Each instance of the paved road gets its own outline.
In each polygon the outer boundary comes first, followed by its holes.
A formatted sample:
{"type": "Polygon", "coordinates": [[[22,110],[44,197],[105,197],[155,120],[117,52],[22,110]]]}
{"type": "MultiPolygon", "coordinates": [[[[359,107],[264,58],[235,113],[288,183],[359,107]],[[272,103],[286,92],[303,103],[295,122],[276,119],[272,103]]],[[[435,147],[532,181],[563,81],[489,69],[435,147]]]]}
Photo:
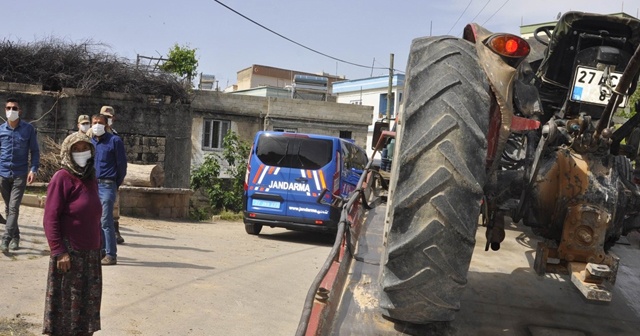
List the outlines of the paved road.
{"type": "MultiPolygon", "coordinates": [[[[118,266],[103,267],[104,284],[102,310],[102,335],[291,335],[295,333],[307,290],[329,252],[333,238],[320,235],[265,228],[259,237],[247,235],[241,223],[222,221],[211,223],[198,223],[145,220],[123,217],[121,229],[127,244],[119,246],[118,266]]],[[[41,332],[48,252],[48,247],[41,227],[42,209],[22,206],[20,217],[22,239],[21,250],[0,256],[0,320],[14,318],[19,314],[21,319],[35,325],[29,330],[38,336],[41,332]]]]}

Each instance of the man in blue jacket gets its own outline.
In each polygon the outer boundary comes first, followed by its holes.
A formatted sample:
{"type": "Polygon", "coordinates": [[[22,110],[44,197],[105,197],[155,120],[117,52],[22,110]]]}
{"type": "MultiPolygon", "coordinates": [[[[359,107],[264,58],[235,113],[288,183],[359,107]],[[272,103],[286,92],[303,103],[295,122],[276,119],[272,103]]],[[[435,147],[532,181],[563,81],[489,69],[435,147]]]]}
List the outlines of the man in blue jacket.
{"type": "Polygon", "coordinates": [[[108,132],[109,128],[106,116],[100,114],[92,115],[92,127],[90,131],[92,135],[92,142],[95,147],[95,161],[96,176],[98,180],[98,187],[99,195],[102,205],[102,212],[101,223],[103,234],[103,240],[105,256],[102,260],[102,265],[113,265],[117,264],[117,252],[116,235],[114,225],[113,211],[117,190],[122,183],[125,177],[127,169],[127,163],[126,154],[123,142],[118,136],[108,132]]]}
{"type": "Polygon", "coordinates": [[[5,107],[7,121],[0,126],[0,191],[5,204],[6,216],[6,228],[0,244],[0,252],[6,252],[10,249],[15,250],[19,249],[20,237],[18,222],[19,210],[26,186],[34,181],[39,165],[40,156],[36,130],[31,124],[25,122],[20,119],[22,112],[16,99],[8,98],[5,107]],[[29,164],[29,154],[31,159],[31,164],[29,164]]]}

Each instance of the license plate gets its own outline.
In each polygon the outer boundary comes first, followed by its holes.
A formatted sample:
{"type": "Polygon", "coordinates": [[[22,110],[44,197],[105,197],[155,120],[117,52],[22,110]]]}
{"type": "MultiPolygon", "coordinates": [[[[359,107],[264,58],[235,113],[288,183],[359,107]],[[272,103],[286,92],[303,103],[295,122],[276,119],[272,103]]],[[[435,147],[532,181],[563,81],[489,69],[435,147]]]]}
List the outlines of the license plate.
{"type": "MultiPolygon", "coordinates": [[[[584,67],[578,67],[576,73],[574,80],[574,85],[572,90],[571,99],[573,101],[585,102],[593,104],[606,105],[611,97],[611,90],[604,84],[608,78],[603,78],[604,72],[596,69],[584,67]]],[[[617,72],[611,72],[609,76],[611,80],[611,87],[615,88],[622,74],[617,72]]],[[[623,102],[617,107],[625,107],[627,103],[627,96],[623,96],[623,102]]]]}
{"type": "Polygon", "coordinates": [[[276,201],[263,200],[257,199],[253,199],[252,202],[252,206],[261,207],[272,208],[276,208],[276,209],[280,207],[280,202],[276,201]]]}

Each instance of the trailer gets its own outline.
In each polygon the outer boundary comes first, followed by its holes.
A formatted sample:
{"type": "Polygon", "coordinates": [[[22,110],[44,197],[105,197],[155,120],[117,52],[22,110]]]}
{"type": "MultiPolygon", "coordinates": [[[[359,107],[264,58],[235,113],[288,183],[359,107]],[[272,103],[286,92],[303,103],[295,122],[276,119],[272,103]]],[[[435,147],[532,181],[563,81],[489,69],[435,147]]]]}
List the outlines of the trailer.
{"type": "MultiPolygon", "coordinates": [[[[476,245],[459,311],[453,321],[424,324],[413,324],[388,318],[380,304],[380,264],[382,256],[387,206],[386,183],[370,164],[368,174],[363,174],[357,190],[343,203],[343,213],[333,249],[309,290],[296,335],[499,335],[637,335],[640,331],[640,232],[630,233],[612,249],[624,261],[620,266],[615,287],[612,292],[614,299],[606,303],[587,301],[579,290],[572,285],[570,274],[552,273],[540,276],[534,270],[535,252],[539,240],[530,229],[519,223],[513,223],[505,228],[506,235],[500,251],[486,251],[481,243],[476,245]]],[[[486,240],[481,230],[477,230],[476,241],[486,240]]],[[[383,137],[394,136],[393,132],[384,132],[383,137]]]]}

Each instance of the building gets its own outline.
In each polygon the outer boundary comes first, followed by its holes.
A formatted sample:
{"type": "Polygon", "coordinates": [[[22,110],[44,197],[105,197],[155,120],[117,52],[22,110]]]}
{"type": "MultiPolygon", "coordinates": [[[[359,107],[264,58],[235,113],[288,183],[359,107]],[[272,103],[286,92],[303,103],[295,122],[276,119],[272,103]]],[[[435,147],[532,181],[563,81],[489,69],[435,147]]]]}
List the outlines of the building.
{"type": "MultiPolygon", "coordinates": [[[[373,152],[371,145],[374,123],[385,118],[387,106],[387,99],[389,88],[389,76],[380,76],[361,79],[351,80],[347,80],[333,83],[332,93],[336,96],[337,103],[369,106],[373,107],[373,116],[367,130],[366,150],[369,157],[373,152]]],[[[402,97],[404,86],[405,75],[401,74],[394,74],[392,81],[391,119],[394,120],[398,109],[402,102],[402,97]]]]}
{"type": "Polygon", "coordinates": [[[267,66],[255,64],[247,68],[241,70],[237,72],[237,83],[233,86],[225,90],[225,92],[233,92],[246,90],[261,87],[269,87],[286,88],[292,86],[296,75],[327,77],[329,86],[336,81],[340,81],[346,79],[342,76],[336,76],[325,73],[317,74],[267,66]]]}
{"type": "Polygon", "coordinates": [[[271,97],[259,97],[255,96],[231,94],[213,91],[196,91],[193,100],[190,105],[192,113],[191,126],[191,167],[196,167],[204,161],[205,154],[220,154],[223,149],[222,139],[230,131],[234,131],[242,139],[248,142],[252,141],[255,133],[261,130],[268,130],[329,135],[343,138],[354,139],[356,144],[364,147],[367,135],[367,130],[372,114],[372,108],[367,106],[347,106],[333,102],[271,97]]]}

